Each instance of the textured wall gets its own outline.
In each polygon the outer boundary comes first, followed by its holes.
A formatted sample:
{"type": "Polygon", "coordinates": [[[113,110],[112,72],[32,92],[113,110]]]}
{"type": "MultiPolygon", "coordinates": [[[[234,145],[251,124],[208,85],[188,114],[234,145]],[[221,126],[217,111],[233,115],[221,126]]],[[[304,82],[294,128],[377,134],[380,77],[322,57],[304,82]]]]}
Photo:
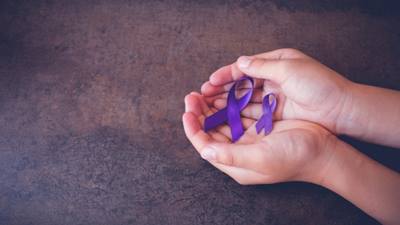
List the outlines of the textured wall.
{"type": "MultiPolygon", "coordinates": [[[[293,47],[301,49],[354,81],[396,89],[400,89],[400,8],[391,2],[367,1],[321,1],[313,4],[309,1],[169,1],[10,1],[0,1],[0,225],[50,224],[376,224],[376,222],[336,194],[314,185],[295,183],[259,186],[240,186],[201,159],[184,136],[181,121],[184,95],[192,90],[197,90],[214,70],[235,60],[239,55],[258,53],[282,47],[293,47]]],[[[400,170],[400,154],[393,149],[347,140],[368,154],[393,169],[400,170]]]]}

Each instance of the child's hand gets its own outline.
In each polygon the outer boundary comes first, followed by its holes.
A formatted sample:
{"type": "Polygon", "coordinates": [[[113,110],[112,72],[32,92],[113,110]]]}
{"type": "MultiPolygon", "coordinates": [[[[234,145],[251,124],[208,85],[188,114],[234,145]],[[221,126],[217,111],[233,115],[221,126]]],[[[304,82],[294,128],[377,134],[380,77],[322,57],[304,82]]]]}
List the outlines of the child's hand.
{"type": "Polygon", "coordinates": [[[202,94],[193,93],[185,97],[186,112],[183,116],[185,133],[198,152],[213,165],[242,184],[262,184],[289,181],[305,181],[321,185],[339,194],[384,224],[399,224],[400,195],[398,191],[400,184],[399,174],[368,158],[318,125],[300,120],[306,120],[318,123],[335,133],[340,133],[377,143],[400,148],[399,134],[400,92],[386,89],[353,83],[311,58],[296,50],[282,49],[254,56],[247,59],[241,56],[237,62],[217,70],[202,87],[202,94]],[[227,92],[237,79],[246,74],[255,78],[255,89],[251,102],[242,112],[242,122],[246,130],[240,140],[233,145],[230,140],[230,129],[227,124],[207,133],[203,131],[203,119],[226,105],[227,92]],[[277,94],[278,107],[274,117],[278,121],[274,122],[273,129],[269,135],[256,135],[254,124],[262,115],[262,97],[270,92],[277,94]]]}
{"type": "Polygon", "coordinates": [[[334,133],[338,132],[338,126],[345,126],[343,117],[348,116],[345,107],[349,97],[349,87],[352,83],[337,73],[308,56],[296,50],[290,49],[281,49],[249,57],[240,57],[236,63],[221,68],[211,75],[210,80],[203,85],[201,90],[203,95],[207,96],[207,101],[214,101],[215,107],[220,108],[225,107],[227,92],[232,85],[232,81],[236,80],[245,74],[255,78],[256,87],[252,101],[253,104],[249,104],[242,112],[243,115],[256,120],[260,118],[262,111],[259,105],[262,101],[262,97],[271,91],[278,95],[278,108],[275,116],[277,120],[284,119],[299,119],[311,121],[318,123],[324,126],[334,133]]]}
{"type": "Polygon", "coordinates": [[[207,133],[203,132],[203,126],[204,118],[212,114],[216,109],[210,108],[203,96],[197,93],[192,93],[185,97],[186,112],[183,116],[183,122],[186,134],[188,138],[202,157],[206,159],[216,167],[233,178],[238,182],[242,184],[260,184],[299,180],[313,182],[317,182],[321,179],[324,168],[330,158],[331,153],[328,149],[335,145],[337,139],[325,129],[317,125],[303,121],[289,120],[275,122],[272,132],[267,136],[257,134],[255,130],[255,120],[247,118],[241,119],[246,130],[244,134],[236,144],[231,144],[230,133],[230,129],[227,125],[221,126],[215,130],[207,133]]]}
{"type": "Polygon", "coordinates": [[[285,120],[275,122],[272,132],[267,136],[257,135],[254,126],[255,120],[243,117],[242,122],[246,130],[243,136],[233,145],[230,140],[230,130],[227,125],[221,126],[214,130],[207,133],[203,132],[203,122],[205,117],[218,110],[209,106],[203,96],[197,93],[192,93],[185,97],[185,112],[183,116],[183,123],[186,135],[198,152],[213,165],[241,184],[263,184],[290,181],[302,181],[314,183],[325,187],[339,194],[375,218],[383,224],[399,224],[400,195],[398,191],[400,186],[400,177],[398,173],[394,172],[365,156],[347,144],[341,141],[320,126],[303,121],[285,120]]]}

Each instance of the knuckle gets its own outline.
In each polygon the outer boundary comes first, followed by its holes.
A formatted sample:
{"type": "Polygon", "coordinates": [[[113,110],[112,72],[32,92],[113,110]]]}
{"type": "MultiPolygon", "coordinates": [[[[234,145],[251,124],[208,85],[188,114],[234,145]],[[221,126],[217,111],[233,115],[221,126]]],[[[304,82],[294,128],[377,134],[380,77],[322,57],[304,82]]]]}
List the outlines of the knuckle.
{"type": "Polygon", "coordinates": [[[229,166],[235,166],[235,160],[233,155],[231,154],[227,154],[225,161],[225,164],[229,166]]]}
{"type": "Polygon", "coordinates": [[[283,68],[287,68],[291,67],[293,63],[292,62],[291,60],[281,60],[280,62],[279,60],[279,65],[283,68]]]}
{"type": "Polygon", "coordinates": [[[258,67],[261,72],[265,72],[269,70],[267,69],[271,67],[271,61],[269,60],[264,59],[260,59],[259,61],[259,65],[258,67]]]}
{"type": "Polygon", "coordinates": [[[282,60],[278,62],[278,65],[281,71],[284,73],[290,70],[293,66],[293,61],[291,60],[282,60]]]}
{"type": "Polygon", "coordinates": [[[248,67],[258,69],[260,68],[263,68],[264,64],[265,64],[266,60],[259,58],[255,58],[257,59],[252,60],[250,66],[248,67]]]}
{"type": "Polygon", "coordinates": [[[304,53],[297,49],[293,48],[283,48],[285,49],[281,49],[281,58],[285,58],[298,57],[304,57],[305,55],[304,53]]]}
{"type": "Polygon", "coordinates": [[[231,152],[227,150],[227,148],[222,146],[217,149],[219,149],[218,158],[217,156],[218,160],[217,161],[227,166],[233,166],[234,164],[234,158],[231,152]]]}

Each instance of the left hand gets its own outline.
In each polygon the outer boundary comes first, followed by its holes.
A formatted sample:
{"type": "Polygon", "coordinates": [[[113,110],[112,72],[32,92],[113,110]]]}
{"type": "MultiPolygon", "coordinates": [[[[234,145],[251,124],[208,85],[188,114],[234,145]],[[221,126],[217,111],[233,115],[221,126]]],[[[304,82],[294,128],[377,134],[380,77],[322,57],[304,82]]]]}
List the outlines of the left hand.
{"type": "MultiPolygon", "coordinates": [[[[254,79],[254,87],[252,100],[241,113],[252,118],[256,119],[260,118],[262,111],[259,107],[254,105],[262,102],[263,96],[272,92],[276,95],[279,103],[274,117],[278,120],[294,119],[297,120],[305,120],[319,124],[323,126],[333,133],[345,133],[349,130],[354,130],[355,127],[359,127],[360,122],[355,119],[359,114],[355,105],[359,105],[360,99],[353,98],[353,90],[356,85],[348,79],[307,55],[295,49],[279,49],[268,52],[251,56],[243,56],[238,58],[237,62],[223,67],[219,69],[211,75],[209,80],[202,85],[201,92],[204,96],[213,97],[214,105],[219,106],[224,106],[228,92],[234,83],[246,74],[254,79]]],[[[369,121],[363,121],[362,124],[369,121]]]]}

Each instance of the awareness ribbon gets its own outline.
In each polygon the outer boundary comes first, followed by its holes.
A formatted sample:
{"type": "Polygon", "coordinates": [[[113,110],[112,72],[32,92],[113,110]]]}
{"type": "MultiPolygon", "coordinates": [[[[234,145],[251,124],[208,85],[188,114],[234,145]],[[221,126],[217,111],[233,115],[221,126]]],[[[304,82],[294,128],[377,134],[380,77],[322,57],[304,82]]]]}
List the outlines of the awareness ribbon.
{"type": "Polygon", "coordinates": [[[259,133],[260,133],[264,127],[264,133],[265,135],[269,134],[272,130],[272,120],[273,112],[275,111],[276,107],[276,96],[272,93],[268,93],[263,99],[262,107],[263,109],[263,114],[256,124],[256,130],[258,134],[259,133]],[[270,102],[270,95],[272,98],[272,102],[270,102]]]}
{"type": "Polygon", "coordinates": [[[215,113],[205,119],[204,125],[204,129],[206,132],[226,122],[227,122],[231,129],[232,141],[235,142],[243,135],[244,131],[243,126],[241,122],[240,113],[246,106],[249,102],[252,96],[254,87],[254,83],[253,79],[247,76],[243,76],[240,80],[236,81],[229,91],[227,101],[227,106],[215,113]],[[250,81],[251,85],[250,89],[245,95],[238,99],[236,98],[235,93],[236,88],[238,83],[246,80],[250,81]]]}

